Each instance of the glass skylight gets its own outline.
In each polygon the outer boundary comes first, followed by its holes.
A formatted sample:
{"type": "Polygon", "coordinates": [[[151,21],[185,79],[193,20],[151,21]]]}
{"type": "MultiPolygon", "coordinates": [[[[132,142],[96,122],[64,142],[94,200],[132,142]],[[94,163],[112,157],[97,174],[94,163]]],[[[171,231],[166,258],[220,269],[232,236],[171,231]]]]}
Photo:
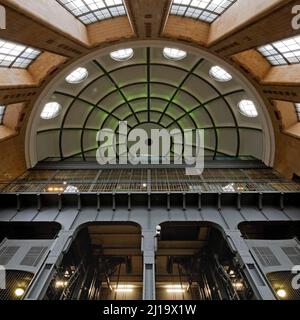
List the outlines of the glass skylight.
{"type": "Polygon", "coordinates": [[[286,39],[263,46],[258,48],[258,51],[273,65],[284,65],[291,64],[300,63],[300,36],[286,39]]]}
{"type": "Polygon", "coordinates": [[[18,44],[0,39],[0,67],[19,68],[26,69],[42,52],[38,50],[18,44]]]}
{"type": "Polygon", "coordinates": [[[187,54],[187,52],[185,51],[174,48],[164,48],[163,53],[165,57],[165,58],[178,61],[178,60],[182,60],[182,59],[186,58],[187,54]]]}
{"type": "Polygon", "coordinates": [[[115,17],[120,16],[126,15],[126,10],[124,5],[123,0],[56,0],[64,7],[77,18],[85,24],[90,24],[99,21],[115,17]]]}
{"type": "Polygon", "coordinates": [[[47,120],[53,119],[57,117],[60,113],[62,109],[62,107],[59,103],[55,102],[50,102],[46,104],[43,109],[41,115],[40,115],[42,119],[47,120]]]}
{"type": "Polygon", "coordinates": [[[77,84],[81,83],[85,80],[86,80],[88,76],[88,72],[86,68],[84,68],[80,67],[75,70],[70,74],[66,77],[66,81],[71,84],[77,84]]]}
{"type": "Polygon", "coordinates": [[[218,66],[213,66],[210,70],[210,76],[215,80],[221,82],[226,82],[232,80],[232,76],[226,71],[222,68],[218,66]]]}
{"type": "Polygon", "coordinates": [[[240,111],[244,116],[253,118],[258,116],[258,114],[257,110],[253,101],[249,100],[243,100],[239,102],[238,106],[240,111]]]}
{"type": "Polygon", "coordinates": [[[116,51],[110,53],[111,58],[116,61],[127,61],[131,59],[133,57],[134,53],[133,49],[131,48],[126,48],[128,49],[123,49],[116,51]]]}
{"type": "Polygon", "coordinates": [[[174,0],[171,9],[171,14],[182,16],[189,17],[197,19],[211,23],[214,21],[225,11],[233,4],[237,1],[235,0],[174,0]]]}
{"type": "Polygon", "coordinates": [[[6,107],[7,106],[0,106],[0,125],[4,124],[3,123],[3,120],[6,107]]]}
{"type": "MultiPolygon", "coordinates": [[[[298,121],[300,122],[300,103],[296,103],[295,105],[295,109],[298,117],[298,121]]],[[[0,112],[1,114],[1,110],[0,112]]]]}

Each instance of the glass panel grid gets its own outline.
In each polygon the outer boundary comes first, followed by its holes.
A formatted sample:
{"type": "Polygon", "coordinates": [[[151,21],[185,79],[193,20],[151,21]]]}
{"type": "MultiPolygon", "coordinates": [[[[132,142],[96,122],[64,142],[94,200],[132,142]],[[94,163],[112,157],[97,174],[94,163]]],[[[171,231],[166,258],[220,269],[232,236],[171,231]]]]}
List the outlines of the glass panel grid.
{"type": "Polygon", "coordinates": [[[245,116],[250,117],[257,117],[258,115],[258,113],[254,103],[250,100],[242,100],[238,105],[239,108],[241,113],[245,116]]]}
{"type": "Polygon", "coordinates": [[[197,19],[211,23],[214,21],[222,14],[232,5],[237,1],[235,0],[174,0],[171,9],[171,14],[176,15],[197,19]]]}
{"type": "Polygon", "coordinates": [[[300,36],[286,39],[263,46],[256,49],[273,65],[283,65],[300,63],[300,36]]]}
{"type": "Polygon", "coordinates": [[[3,120],[6,107],[4,106],[0,106],[0,125],[4,124],[3,123],[3,120]]]}
{"type": "Polygon", "coordinates": [[[16,68],[20,68],[25,69],[41,54],[41,51],[22,45],[0,39],[0,67],[16,68]]]}
{"type": "Polygon", "coordinates": [[[83,23],[87,25],[90,24],[107,19],[114,18],[112,17],[122,16],[126,15],[126,11],[123,0],[57,0],[58,4],[59,3],[66,9],[83,23]]]}
{"type": "Polygon", "coordinates": [[[225,82],[232,80],[232,76],[226,71],[222,68],[218,66],[213,66],[210,70],[210,74],[212,78],[216,80],[216,81],[225,82]]]}
{"type": "Polygon", "coordinates": [[[66,81],[71,84],[78,84],[82,82],[88,77],[88,73],[87,69],[80,67],[75,70],[66,77],[66,81]]]}
{"type": "Polygon", "coordinates": [[[59,103],[55,102],[48,102],[44,107],[40,116],[41,118],[45,120],[49,120],[54,118],[58,116],[61,111],[62,107],[59,103]]]}

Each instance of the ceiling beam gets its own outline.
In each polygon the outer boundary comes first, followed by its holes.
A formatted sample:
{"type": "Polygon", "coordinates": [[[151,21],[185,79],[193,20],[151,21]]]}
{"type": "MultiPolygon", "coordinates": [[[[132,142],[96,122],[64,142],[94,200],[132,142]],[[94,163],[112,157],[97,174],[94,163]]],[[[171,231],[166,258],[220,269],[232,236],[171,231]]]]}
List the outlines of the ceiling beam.
{"type": "Polygon", "coordinates": [[[168,17],[171,4],[172,0],[125,0],[125,3],[132,26],[135,32],[137,37],[141,39],[154,38],[158,38],[161,34],[165,26],[168,17]]]}
{"type": "Polygon", "coordinates": [[[6,6],[6,12],[7,28],[4,30],[0,30],[0,38],[26,45],[42,50],[51,52],[71,58],[76,57],[88,52],[88,47],[89,43],[88,34],[86,28],[81,22],[76,19],[61,6],[57,7],[54,1],[43,1],[42,6],[40,1],[6,0],[0,1],[6,6]]]}
{"type": "Polygon", "coordinates": [[[211,25],[210,34],[208,42],[209,47],[215,52],[224,56],[227,56],[276,41],[299,34],[299,30],[292,29],[292,9],[295,5],[299,4],[299,0],[261,0],[259,1],[238,1],[231,7],[218,19],[211,25]]]}
{"type": "Polygon", "coordinates": [[[34,88],[33,87],[29,88],[13,88],[1,89],[0,92],[0,103],[4,105],[27,101],[31,100],[32,98],[38,94],[38,88],[34,88]]]}
{"type": "Polygon", "coordinates": [[[272,66],[260,53],[255,50],[248,50],[243,52],[236,54],[231,57],[232,61],[236,63],[237,67],[241,68],[241,71],[245,71],[257,81],[261,88],[261,89],[268,99],[274,99],[287,101],[300,102],[300,89],[299,85],[300,81],[300,64],[295,64],[280,66],[272,66]]]}
{"type": "Polygon", "coordinates": [[[264,94],[268,99],[275,100],[279,100],[295,102],[299,103],[300,101],[300,89],[299,85],[295,85],[291,86],[292,85],[262,85],[261,88],[262,89],[264,94]]]}
{"type": "Polygon", "coordinates": [[[202,46],[207,46],[208,39],[209,35],[210,26],[208,23],[198,20],[190,18],[172,15],[170,15],[167,21],[165,28],[163,29],[162,36],[168,38],[174,39],[175,40],[179,39],[184,41],[196,43],[202,46]]]}
{"type": "Polygon", "coordinates": [[[13,103],[30,100],[32,98],[37,94],[38,88],[41,84],[44,79],[62,65],[67,60],[64,57],[47,52],[44,52],[31,64],[27,70],[23,69],[11,68],[0,68],[0,103],[4,104],[13,103]]]}

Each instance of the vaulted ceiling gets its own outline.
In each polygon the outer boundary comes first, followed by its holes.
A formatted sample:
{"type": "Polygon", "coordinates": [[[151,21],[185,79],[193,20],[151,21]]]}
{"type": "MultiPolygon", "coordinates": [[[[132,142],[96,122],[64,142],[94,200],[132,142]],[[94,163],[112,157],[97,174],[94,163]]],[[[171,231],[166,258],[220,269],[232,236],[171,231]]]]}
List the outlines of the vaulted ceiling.
{"type": "MultiPolygon", "coordinates": [[[[51,91],[47,93],[48,101],[54,101],[62,104],[62,112],[54,119],[44,120],[39,117],[43,104],[36,110],[36,119],[31,128],[37,132],[37,155],[39,161],[50,157],[59,160],[74,158],[81,158],[85,160],[89,157],[95,157],[97,146],[96,137],[99,130],[109,128],[118,131],[119,121],[127,121],[129,129],[138,128],[164,128],[169,130],[177,128],[181,130],[201,128],[205,130],[205,145],[206,155],[213,159],[226,156],[235,157],[251,156],[259,159],[263,158],[263,138],[262,111],[257,118],[246,117],[239,112],[238,103],[243,99],[253,99],[252,95],[235,76],[230,82],[218,82],[210,76],[209,71],[215,64],[202,56],[189,52],[186,58],[180,61],[174,61],[166,59],[163,54],[163,47],[136,47],[134,51],[134,56],[131,60],[124,62],[116,62],[107,54],[93,58],[77,67],[85,67],[89,73],[88,78],[80,84],[68,84],[62,76],[51,91]]],[[[258,106],[259,111],[265,106],[258,106]]]]}

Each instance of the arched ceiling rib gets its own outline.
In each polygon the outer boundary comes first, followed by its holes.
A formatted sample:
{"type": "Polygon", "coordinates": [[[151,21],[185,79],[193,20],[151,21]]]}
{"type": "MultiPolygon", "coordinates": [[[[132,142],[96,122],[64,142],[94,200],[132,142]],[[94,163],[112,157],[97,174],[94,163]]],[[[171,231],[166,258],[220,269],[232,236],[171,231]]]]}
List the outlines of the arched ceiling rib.
{"type": "Polygon", "coordinates": [[[97,148],[96,137],[97,131],[102,128],[111,128],[117,131],[119,121],[127,121],[129,128],[141,127],[153,124],[169,130],[176,128],[181,130],[201,128],[205,129],[205,144],[206,154],[212,158],[223,156],[239,157],[244,156],[253,156],[257,158],[262,158],[263,140],[262,126],[260,118],[252,119],[242,116],[237,109],[237,103],[242,99],[249,96],[236,80],[226,83],[219,83],[210,78],[209,69],[213,64],[207,60],[190,53],[185,60],[177,62],[166,60],[162,54],[162,48],[136,48],[134,58],[127,62],[116,62],[106,55],[92,60],[85,65],[89,72],[89,78],[81,85],[71,85],[62,80],[56,87],[50,100],[60,102],[63,107],[63,113],[57,118],[49,121],[39,120],[37,131],[38,140],[37,151],[39,160],[49,157],[57,157],[62,160],[79,156],[85,160],[90,156],[94,156],[97,148]],[[248,141],[254,141],[253,145],[248,141]]]}

